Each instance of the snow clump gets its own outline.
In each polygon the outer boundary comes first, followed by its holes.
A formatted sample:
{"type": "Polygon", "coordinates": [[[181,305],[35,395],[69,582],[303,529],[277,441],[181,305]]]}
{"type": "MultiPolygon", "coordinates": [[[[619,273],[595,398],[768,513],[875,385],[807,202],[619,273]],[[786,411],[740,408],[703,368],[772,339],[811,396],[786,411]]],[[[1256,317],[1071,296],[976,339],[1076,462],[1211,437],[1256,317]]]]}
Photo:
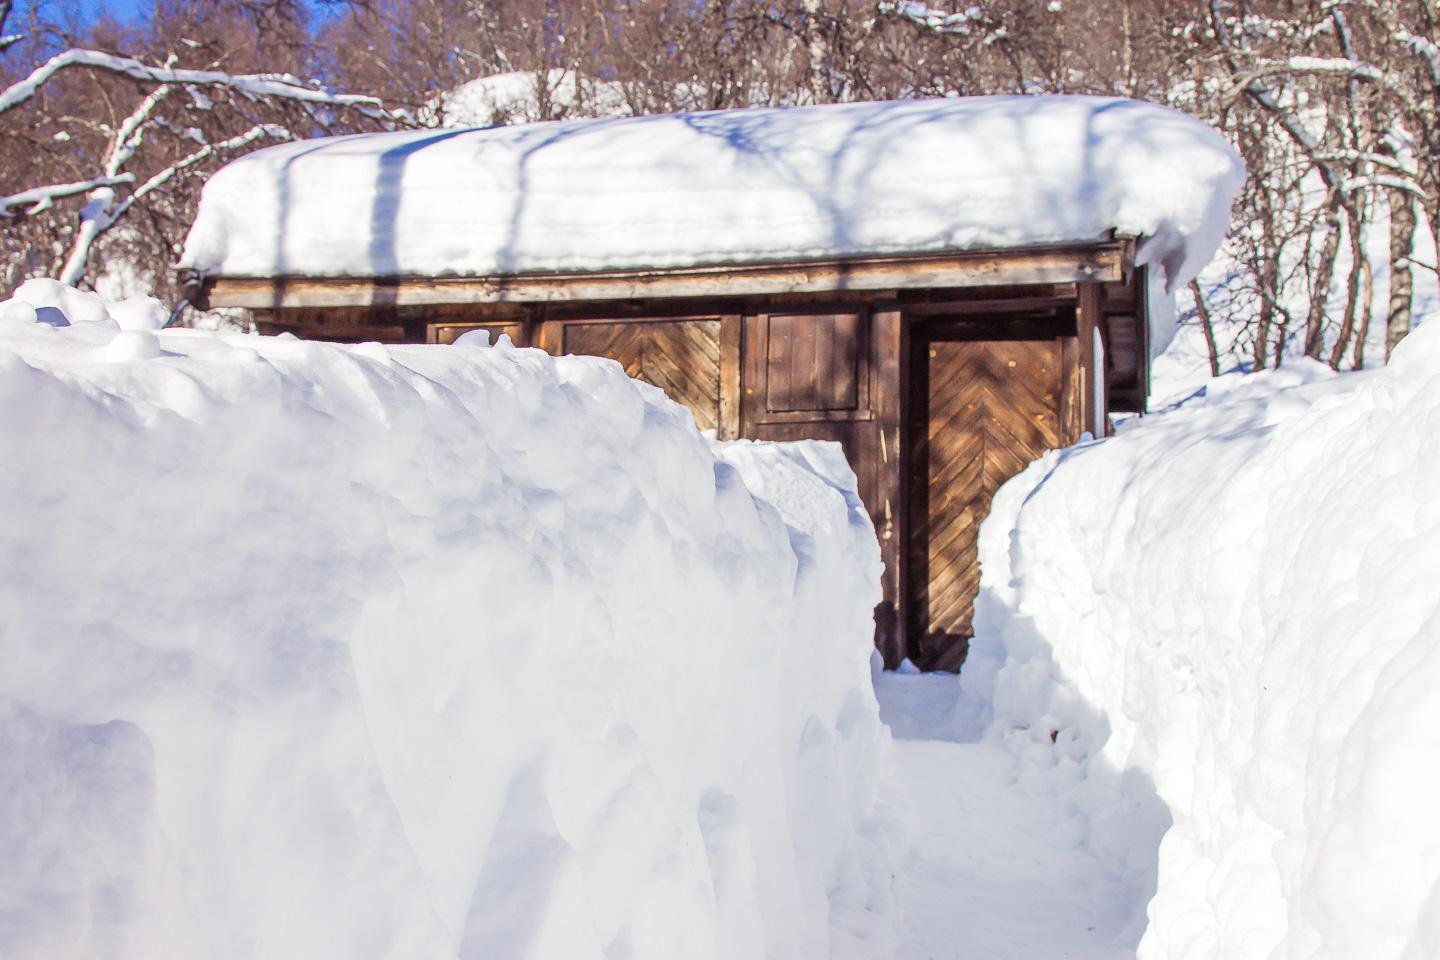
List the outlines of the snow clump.
{"type": "Polygon", "coordinates": [[[88,324],[111,330],[157,330],[164,327],[170,314],[161,301],[152,296],[138,295],[119,300],[109,301],[49,278],[33,278],[22,283],[14,292],[11,299],[0,305],[0,318],[19,323],[39,322],[59,327],[75,324],[88,324]]]}
{"type": "Polygon", "coordinates": [[[870,686],[871,610],[880,597],[877,541],[838,450],[826,444],[711,446],[684,409],[608,361],[497,347],[346,346],[193,331],[118,331],[114,309],[75,291],[31,301],[29,284],[0,316],[0,665],[0,954],[8,958],[305,957],[865,957],[889,956],[897,940],[893,822],[881,786],[891,747],[870,686]],[[34,322],[42,310],[62,311],[68,326],[34,322]]]}

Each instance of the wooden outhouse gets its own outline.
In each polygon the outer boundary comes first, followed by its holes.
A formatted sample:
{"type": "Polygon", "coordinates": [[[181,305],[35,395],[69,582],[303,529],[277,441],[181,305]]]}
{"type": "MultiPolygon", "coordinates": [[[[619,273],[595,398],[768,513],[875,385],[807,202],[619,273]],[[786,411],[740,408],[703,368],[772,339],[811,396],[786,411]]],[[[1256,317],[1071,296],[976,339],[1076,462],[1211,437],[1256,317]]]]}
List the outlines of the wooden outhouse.
{"type": "MultiPolygon", "coordinates": [[[[1164,269],[1144,235],[1121,235],[1121,221],[1099,229],[1108,207],[1077,226],[1063,199],[1039,198],[1020,213],[1033,218],[1051,207],[1067,231],[1016,230],[1011,244],[1004,229],[874,243],[858,224],[836,232],[835,220],[864,221],[875,204],[924,204],[924,191],[887,195],[877,179],[933,124],[964,135],[966,100],[694,115],[716,125],[701,135],[713,181],[687,165],[677,181],[666,161],[686,158],[693,118],[633,118],[462,132],[472,149],[451,163],[499,163],[504,174],[484,167],[485,189],[445,188],[446,163],[423,173],[386,165],[397,144],[406,166],[449,133],[338,140],[342,159],[304,179],[315,157],[287,146],[226,183],[228,168],[211,183],[186,255],[192,299],[199,305],[249,307],[263,332],[329,340],[447,344],[477,328],[555,354],[592,354],[612,358],[690,409],[698,426],[726,438],[833,440],[843,446],[873,520],[885,560],[884,601],[876,611],[876,643],[890,668],[907,658],[923,669],[958,669],[966,654],[979,582],[976,535],[996,488],[1046,451],[1106,432],[1109,413],[1144,411],[1150,349],[1147,313],[1164,269]],[[381,184],[355,202],[368,206],[351,227],[369,235],[349,241],[342,223],[283,247],[243,248],[245,231],[275,234],[274,223],[249,224],[249,204],[305,233],[317,213],[273,199],[280,189],[317,191],[352,174],[345,162],[364,167],[355,182],[381,184]],[[849,149],[875,126],[889,127],[855,173],[821,182],[850,206],[839,219],[797,166],[791,137],[823,139],[810,163],[849,149]],[[450,260],[435,234],[461,234],[487,214],[464,206],[489,197],[503,217],[540,217],[532,238],[512,221],[507,236],[450,260]],[[777,190],[747,211],[732,208],[747,191],[795,181],[809,207],[777,190]],[[692,246],[686,230],[704,234],[706,215],[724,222],[725,238],[692,246]],[[691,177],[694,192],[720,191],[667,221],[691,177]],[[623,207],[596,215],[590,206],[624,196],[638,195],[631,223],[623,207]],[[809,208],[823,223],[820,244],[794,225],[809,208]],[[652,254],[631,236],[654,224],[663,241],[652,254]],[[768,247],[765,218],[774,212],[782,238],[768,247]],[[421,187],[381,197],[387,178],[421,187]],[[407,263],[408,236],[431,248],[407,263]],[[726,152],[761,170],[736,174],[726,152]],[[539,160],[548,149],[567,152],[549,169],[539,160]],[[649,142],[659,155],[634,157],[633,147],[649,142]],[[641,170],[640,180],[613,167],[628,162],[641,170]],[[584,181],[587,163],[603,171],[584,181]]],[[[1040,129],[1051,134],[1077,110],[1088,123],[1104,101],[1065,101],[1040,129]]],[[[1008,154],[983,167],[990,182],[960,190],[999,191],[1005,204],[1027,184],[995,182],[995,167],[1013,163],[1008,154]]],[[[1138,103],[1130,124],[1178,122],[1171,112],[1138,103]]],[[[919,156],[916,173],[937,177],[935,159],[919,156]]],[[[1105,159],[1082,141],[1080,164],[1105,159]]],[[[942,189],[935,204],[965,203],[942,189]]]]}

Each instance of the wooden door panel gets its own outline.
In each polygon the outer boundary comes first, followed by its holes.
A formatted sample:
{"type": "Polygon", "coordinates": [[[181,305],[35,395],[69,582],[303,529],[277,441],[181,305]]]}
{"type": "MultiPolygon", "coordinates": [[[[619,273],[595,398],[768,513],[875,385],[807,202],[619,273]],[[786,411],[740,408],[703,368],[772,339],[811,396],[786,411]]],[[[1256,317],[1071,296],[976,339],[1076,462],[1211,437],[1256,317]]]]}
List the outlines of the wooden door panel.
{"type": "Polygon", "coordinates": [[[745,373],[743,420],[748,423],[808,423],[829,421],[844,422],[873,419],[870,376],[872,346],[869,315],[858,310],[838,313],[763,314],[746,318],[746,343],[743,349],[745,373]]]}
{"type": "Polygon", "coordinates": [[[699,429],[717,429],[720,425],[721,369],[721,321],[717,319],[634,322],[576,322],[564,324],[562,352],[606,357],[620,362],[628,375],[658,387],[691,410],[699,429]]]}
{"type": "Polygon", "coordinates": [[[997,488],[1046,451],[1063,444],[1061,410],[1063,355],[1061,340],[1026,341],[918,340],[912,366],[913,386],[910,594],[912,657],[923,669],[958,669],[968,648],[980,572],[977,552],[979,528],[997,488]]]}
{"type": "Polygon", "coordinates": [[[768,316],[766,409],[773,413],[856,410],[859,406],[860,316],[855,313],[775,315],[768,316]]]}

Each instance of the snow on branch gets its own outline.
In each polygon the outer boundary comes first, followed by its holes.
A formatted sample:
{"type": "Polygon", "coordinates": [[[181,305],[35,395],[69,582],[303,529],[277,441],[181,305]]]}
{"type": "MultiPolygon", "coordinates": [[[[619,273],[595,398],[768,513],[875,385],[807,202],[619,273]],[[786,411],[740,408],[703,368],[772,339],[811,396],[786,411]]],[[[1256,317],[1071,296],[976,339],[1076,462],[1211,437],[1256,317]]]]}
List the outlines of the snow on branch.
{"type": "Polygon", "coordinates": [[[1226,95],[1226,101],[1233,100],[1244,94],[1251,85],[1265,77],[1288,74],[1331,75],[1364,80],[1378,84],[1409,101],[1409,94],[1403,85],[1387,72],[1371,64],[1361,61],[1338,57],[1334,58],[1297,56],[1279,60],[1262,60],[1252,69],[1239,76],[1226,95]]]}
{"type": "Polygon", "coordinates": [[[126,173],[116,176],[103,176],[76,182],[35,187],[9,196],[0,197],[0,218],[12,218],[21,214],[14,208],[29,206],[22,212],[28,215],[42,212],[52,207],[55,200],[88,192],[103,187],[108,187],[135,182],[134,174],[126,173]]]}
{"type": "Polygon", "coordinates": [[[947,34],[967,34],[981,21],[982,13],[979,7],[972,6],[961,12],[949,13],[933,9],[927,4],[918,0],[899,0],[892,2],[878,4],[878,11],[882,14],[897,16],[936,33],[947,34]]]}
{"type": "MultiPolygon", "coordinates": [[[[81,215],[81,224],[70,254],[58,278],[63,283],[74,286],[84,275],[91,251],[99,237],[110,228],[137,202],[172,180],[179,174],[221,151],[237,149],[264,137],[279,140],[294,139],[290,130],[276,124],[260,124],[241,134],[203,147],[154,174],[127,196],[117,202],[114,190],[105,185],[93,191],[81,215]]],[[[123,142],[117,138],[117,151],[123,142]]]]}
{"type": "Polygon", "coordinates": [[[1436,83],[1440,85],[1440,47],[1433,41],[1426,37],[1415,34],[1404,28],[1398,28],[1394,37],[1399,41],[1407,46],[1418,56],[1426,61],[1432,78],[1436,83]]]}
{"type": "Polygon", "coordinates": [[[261,74],[235,75],[213,70],[178,69],[168,65],[160,67],[146,64],[138,60],[93,50],[76,48],[57,54],[26,77],[0,93],[0,114],[30,100],[45,82],[62,70],[73,67],[87,67],[109,71],[151,83],[221,87],[236,90],[252,98],[279,98],[319,104],[353,107],[364,113],[377,116],[384,114],[380,99],[371,96],[333,93],[307,85],[294,76],[286,74],[261,74]]]}
{"type": "Polygon", "coordinates": [[[1394,157],[1372,152],[1347,149],[1314,154],[1313,159],[1318,162],[1348,163],[1346,164],[1367,163],[1388,168],[1408,176],[1413,176],[1417,173],[1413,166],[1394,157]]]}
{"type": "Polygon", "coordinates": [[[1341,182],[1340,187],[1341,192],[1350,193],[1378,187],[1406,192],[1426,201],[1430,199],[1430,194],[1409,178],[1384,175],[1374,175],[1347,179],[1341,182]]]}
{"type": "Polygon", "coordinates": [[[238,149],[263,138],[292,139],[292,131],[274,124],[259,124],[236,136],[209,144],[197,128],[185,128],[177,135],[197,141],[201,147],[157,172],[126,194],[115,188],[136,183],[136,175],[124,172],[150,134],[159,129],[176,133],[174,125],[161,116],[161,106],[177,89],[189,93],[194,109],[209,110],[213,104],[201,89],[225,89],[256,102],[288,101],[324,107],[345,107],[371,119],[399,119],[385,110],[378,97],[333,93],[288,74],[233,74],[214,69],[179,69],[175,54],[159,65],[90,49],[75,48],[56,55],[0,93],[0,115],[31,100],[56,73],[75,67],[105,71],[137,80],[151,86],[125,120],[115,128],[98,174],[87,181],[34,188],[7,198],[0,196],[0,219],[16,215],[14,208],[29,203],[29,213],[51,208],[56,199],[83,193],[87,195],[67,258],[58,278],[70,286],[79,282],[96,243],[134,204],[180,177],[182,173],[218,153],[238,149]]]}

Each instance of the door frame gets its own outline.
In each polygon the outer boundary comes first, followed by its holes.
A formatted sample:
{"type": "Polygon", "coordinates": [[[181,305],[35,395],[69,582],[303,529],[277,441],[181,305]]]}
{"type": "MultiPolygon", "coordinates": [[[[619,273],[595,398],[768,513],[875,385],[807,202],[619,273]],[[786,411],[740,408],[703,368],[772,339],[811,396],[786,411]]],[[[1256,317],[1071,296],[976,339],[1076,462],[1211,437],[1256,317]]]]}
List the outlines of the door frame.
{"type": "Polygon", "coordinates": [[[1018,302],[990,301],[981,313],[968,305],[927,305],[918,309],[906,309],[903,323],[901,405],[902,450],[899,460],[904,511],[900,551],[898,627],[906,657],[915,662],[926,630],[915,613],[914,579],[922,574],[913,559],[924,529],[916,524],[916,513],[923,503],[929,511],[928,463],[919,463],[921,444],[919,414],[928,413],[929,351],[931,342],[1059,341],[1062,385],[1059,408],[1061,440],[1067,445],[1079,440],[1084,415],[1083,398],[1089,378],[1078,376],[1082,359],[1078,341],[1082,310],[1077,298],[1056,298],[1042,302],[1018,302]]]}

